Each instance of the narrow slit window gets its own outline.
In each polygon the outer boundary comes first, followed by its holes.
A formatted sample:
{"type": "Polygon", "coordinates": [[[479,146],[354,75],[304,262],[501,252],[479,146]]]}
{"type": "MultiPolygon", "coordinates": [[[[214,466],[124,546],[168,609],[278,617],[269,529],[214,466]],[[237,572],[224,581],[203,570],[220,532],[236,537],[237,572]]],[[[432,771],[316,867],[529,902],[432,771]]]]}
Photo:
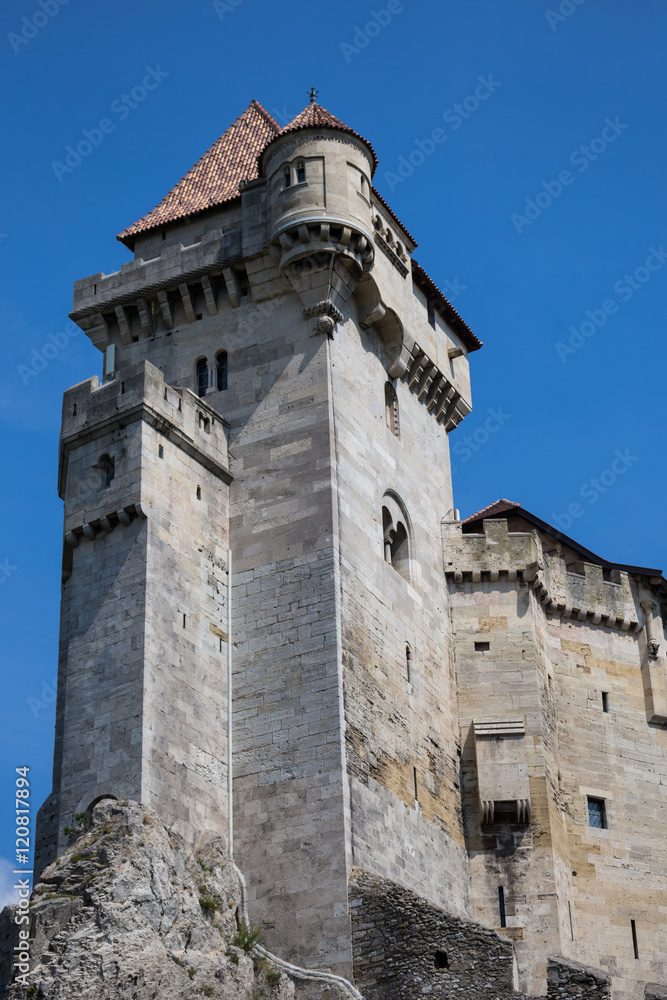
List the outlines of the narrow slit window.
{"type": "Polygon", "coordinates": [[[164,449],[163,445],[159,445],[158,452],[158,456],[161,460],[164,456],[164,449]]]}
{"type": "Polygon", "coordinates": [[[186,627],[186,613],[182,613],[182,628],[185,629],[186,627]]]}
{"type": "Polygon", "coordinates": [[[303,161],[299,161],[296,166],[296,173],[297,183],[304,183],[306,179],[305,163],[303,161]]]}
{"type": "Polygon", "coordinates": [[[589,827],[599,829],[606,829],[607,827],[605,800],[598,798],[588,797],[588,809],[589,827]]]}
{"type": "Polygon", "coordinates": [[[609,693],[604,691],[601,694],[602,706],[602,710],[605,714],[610,712],[609,697],[609,693]]]}
{"type": "Polygon", "coordinates": [[[506,919],[505,897],[504,888],[500,885],[498,888],[498,898],[499,912],[500,926],[503,928],[507,926],[506,919]]]}
{"type": "Polygon", "coordinates": [[[634,956],[635,960],[639,960],[638,940],[637,936],[636,923],[634,919],[631,919],[631,928],[634,956]]]}
{"type": "Polygon", "coordinates": [[[201,501],[201,486],[198,485],[196,488],[196,498],[201,501]]]}
{"type": "Polygon", "coordinates": [[[406,670],[407,680],[409,684],[411,680],[411,648],[409,644],[406,644],[406,651],[405,655],[406,659],[406,670]]]}
{"type": "Polygon", "coordinates": [[[202,358],[197,361],[196,369],[197,383],[197,390],[199,397],[205,397],[208,387],[208,366],[206,358],[202,358]]]}
{"type": "Polygon", "coordinates": [[[386,425],[397,438],[400,438],[399,409],[398,404],[398,400],[395,388],[389,381],[385,385],[385,413],[386,425]]]}
{"type": "Polygon", "coordinates": [[[101,487],[103,489],[108,489],[115,476],[115,463],[113,458],[108,455],[102,455],[99,462],[101,473],[102,482],[101,487]]]}
{"type": "Polygon", "coordinates": [[[571,939],[574,942],[573,924],[571,904],[569,900],[568,902],[569,924],[570,927],[571,939]]]}
{"type": "Polygon", "coordinates": [[[431,327],[435,328],[436,324],[435,319],[435,308],[433,302],[429,300],[427,303],[427,312],[428,322],[431,326],[431,327]]]}
{"type": "Polygon", "coordinates": [[[418,787],[417,770],[415,766],[413,769],[414,793],[414,797],[415,801],[418,801],[418,787]]]}
{"type": "Polygon", "coordinates": [[[226,390],[228,386],[228,360],[226,351],[220,351],[216,356],[216,366],[217,388],[218,391],[226,390]]]}

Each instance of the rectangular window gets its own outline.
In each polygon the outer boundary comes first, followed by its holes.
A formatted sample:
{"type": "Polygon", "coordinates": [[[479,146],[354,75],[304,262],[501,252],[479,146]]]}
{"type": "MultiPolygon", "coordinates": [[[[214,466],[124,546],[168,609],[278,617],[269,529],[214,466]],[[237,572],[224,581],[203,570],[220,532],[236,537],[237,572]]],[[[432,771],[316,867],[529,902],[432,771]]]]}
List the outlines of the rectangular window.
{"type": "Polygon", "coordinates": [[[588,797],[588,808],[589,826],[593,828],[602,829],[607,829],[605,800],[596,798],[588,797]]]}
{"type": "Polygon", "coordinates": [[[604,691],[601,692],[602,708],[603,712],[608,713],[610,712],[609,701],[609,693],[604,691]]]}
{"type": "Polygon", "coordinates": [[[436,325],[435,318],[435,310],[433,302],[429,300],[427,303],[427,310],[428,322],[434,329],[436,325]]]}
{"type": "Polygon", "coordinates": [[[474,642],[475,651],[490,651],[490,643],[484,641],[474,642]]]}
{"type": "Polygon", "coordinates": [[[501,885],[498,888],[498,899],[499,907],[500,927],[506,927],[506,919],[505,900],[504,889],[501,885]]]}

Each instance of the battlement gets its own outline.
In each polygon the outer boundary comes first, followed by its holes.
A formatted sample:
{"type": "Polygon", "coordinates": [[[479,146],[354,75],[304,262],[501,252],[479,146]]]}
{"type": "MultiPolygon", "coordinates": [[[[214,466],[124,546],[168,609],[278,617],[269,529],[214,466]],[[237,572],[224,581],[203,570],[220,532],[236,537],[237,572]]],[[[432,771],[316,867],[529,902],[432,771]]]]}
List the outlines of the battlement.
{"type": "Polygon", "coordinates": [[[166,384],[162,373],[148,361],[129,367],[123,379],[113,379],[101,384],[96,376],[68,390],[64,395],[58,483],[59,495],[66,500],[65,533],[70,545],[75,545],[80,534],[92,538],[101,531],[108,532],[134,514],[147,516],[146,495],[142,496],[142,441],[128,433],[129,428],[142,420],[225,483],[231,482],[227,444],[228,424],[219,414],[189,390],[166,384]],[[103,483],[102,452],[114,463],[113,475],[108,483],[103,483]]]}
{"type": "Polygon", "coordinates": [[[612,571],[612,580],[605,579],[603,567],[589,562],[576,563],[577,572],[568,571],[564,559],[545,553],[538,531],[510,533],[505,519],[484,519],[484,534],[463,534],[461,521],[442,521],[445,574],[456,584],[469,580],[476,584],[485,580],[496,582],[502,576],[511,582],[520,579],[529,584],[547,613],[564,618],[572,618],[626,631],[640,631],[642,619],[637,588],[627,572],[612,571]]]}

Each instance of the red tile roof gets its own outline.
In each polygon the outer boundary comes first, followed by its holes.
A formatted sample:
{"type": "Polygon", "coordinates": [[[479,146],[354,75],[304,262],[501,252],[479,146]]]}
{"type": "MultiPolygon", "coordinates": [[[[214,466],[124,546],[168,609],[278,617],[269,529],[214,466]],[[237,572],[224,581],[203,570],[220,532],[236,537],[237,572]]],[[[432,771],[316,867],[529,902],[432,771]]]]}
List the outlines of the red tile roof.
{"type": "Polygon", "coordinates": [[[479,339],[430,277],[416,260],[412,259],[411,263],[414,283],[418,286],[433,303],[453,329],[461,338],[470,353],[483,347],[483,342],[479,339]]]}
{"type": "Polygon", "coordinates": [[[417,242],[408,230],[374,186],[372,188],[373,194],[388,213],[401,228],[405,234],[413,244],[415,248],[418,246],[417,242]]]}
{"type": "Polygon", "coordinates": [[[550,524],[523,508],[521,504],[504,499],[500,499],[463,520],[462,525],[470,524],[481,521],[486,518],[492,518],[501,516],[506,513],[511,512],[532,524],[539,530],[563,543],[582,556],[584,560],[601,566],[607,569],[615,569],[640,576],[663,580],[661,587],[665,585],[661,570],[613,562],[600,557],[550,524]]]}
{"type": "Polygon", "coordinates": [[[119,234],[117,238],[131,249],[136,236],[219,205],[239,196],[239,181],[255,179],[258,175],[258,156],[272,138],[280,132],[280,126],[258,101],[252,100],[249,106],[197,162],[153,210],[119,234]]]}
{"type": "Polygon", "coordinates": [[[376,153],[371,143],[357,132],[346,125],[330,112],[312,100],[309,104],[290,122],[281,130],[281,135],[287,133],[309,128],[331,127],[350,134],[361,140],[371,151],[373,159],[373,174],[377,168],[378,162],[376,153]]]}
{"type": "Polygon", "coordinates": [[[510,501],[506,499],[500,499],[464,519],[463,523],[471,522],[486,517],[490,518],[502,512],[517,508],[521,508],[521,504],[516,502],[510,501]]]}

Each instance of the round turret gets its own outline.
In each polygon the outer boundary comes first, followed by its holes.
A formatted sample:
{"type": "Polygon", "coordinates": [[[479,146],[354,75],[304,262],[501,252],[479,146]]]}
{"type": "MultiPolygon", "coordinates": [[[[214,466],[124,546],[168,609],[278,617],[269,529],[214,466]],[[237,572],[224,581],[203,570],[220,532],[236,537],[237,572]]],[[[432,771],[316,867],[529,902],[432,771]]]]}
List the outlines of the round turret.
{"type": "MultiPolygon", "coordinates": [[[[268,236],[272,252],[280,257],[280,270],[285,273],[301,296],[311,290],[313,273],[331,271],[333,296],[344,302],[365,271],[372,267],[374,256],[370,193],[371,179],[377,163],[374,151],[366,140],[311,100],[309,106],[271,141],[262,154],[260,168],[268,183],[268,236]]],[[[317,296],[305,294],[304,302],[317,296]]]]}

